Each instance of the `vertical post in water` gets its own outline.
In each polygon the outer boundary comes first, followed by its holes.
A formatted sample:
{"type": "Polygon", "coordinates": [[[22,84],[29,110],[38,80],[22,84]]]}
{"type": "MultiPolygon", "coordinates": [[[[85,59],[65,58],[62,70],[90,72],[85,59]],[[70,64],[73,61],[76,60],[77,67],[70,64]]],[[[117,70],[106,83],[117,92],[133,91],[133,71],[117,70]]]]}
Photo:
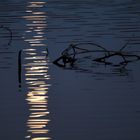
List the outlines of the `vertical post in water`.
{"type": "Polygon", "coordinates": [[[21,69],[22,71],[21,62],[21,58],[22,50],[20,50],[18,54],[18,76],[19,88],[21,88],[21,69]]]}

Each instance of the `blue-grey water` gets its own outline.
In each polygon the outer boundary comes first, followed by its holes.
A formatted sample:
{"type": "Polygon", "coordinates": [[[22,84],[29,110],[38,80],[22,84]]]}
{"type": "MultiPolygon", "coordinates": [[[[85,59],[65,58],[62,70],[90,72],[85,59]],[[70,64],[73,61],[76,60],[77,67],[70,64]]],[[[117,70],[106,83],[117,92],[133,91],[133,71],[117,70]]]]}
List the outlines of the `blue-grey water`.
{"type": "Polygon", "coordinates": [[[72,43],[97,43],[109,50],[118,50],[130,40],[126,49],[134,52],[140,55],[140,1],[138,0],[59,0],[5,0],[0,2],[0,92],[1,96],[0,115],[0,139],[7,140],[46,140],[50,139],[57,140],[140,140],[140,96],[140,61],[135,61],[120,69],[115,67],[101,64],[96,64],[88,59],[84,59],[80,60],[75,69],[66,69],[58,67],[52,63],[55,59],[59,57],[62,51],[68,47],[72,43]],[[12,38],[8,29],[12,30],[12,38]]]}

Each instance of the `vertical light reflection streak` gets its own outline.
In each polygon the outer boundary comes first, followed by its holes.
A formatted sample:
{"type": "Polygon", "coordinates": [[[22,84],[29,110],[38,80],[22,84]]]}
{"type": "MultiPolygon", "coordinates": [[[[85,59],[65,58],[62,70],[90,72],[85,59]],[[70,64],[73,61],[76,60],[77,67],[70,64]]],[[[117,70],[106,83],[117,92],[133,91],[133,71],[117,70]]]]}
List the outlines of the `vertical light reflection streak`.
{"type": "Polygon", "coordinates": [[[46,38],[45,34],[45,30],[47,26],[47,12],[45,11],[43,11],[43,9],[47,3],[42,1],[36,2],[38,1],[31,1],[29,2],[28,3],[26,12],[27,14],[22,18],[26,19],[27,23],[26,21],[26,27],[25,36],[26,36],[24,40],[26,42],[30,44],[30,46],[36,47],[47,46],[45,42],[47,38],[46,38]]]}
{"type": "Polygon", "coordinates": [[[25,77],[25,81],[27,86],[28,94],[27,92],[27,97],[26,99],[29,106],[29,111],[30,113],[27,122],[27,134],[26,139],[35,140],[48,140],[50,139],[49,134],[48,124],[50,120],[48,116],[50,112],[49,113],[48,106],[48,90],[50,85],[46,82],[50,79],[50,75],[48,74],[48,70],[49,68],[48,63],[49,61],[47,57],[46,42],[45,30],[47,26],[47,14],[44,10],[44,8],[46,4],[46,2],[40,1],[29,1],[27,5],[26,14],[26,15],[22,17],[26,20],[26,29],[24,37],[24,41],[28,43],[30,47],[31,48],[25,49],[23,51],[25,57],[24,60],[25,77]]]}
{"type": "Polygon", "coordinates": [[[48,116],[50,112],[49,113],[48,106],[48,92],[50,84],[49,84],[46,82],[50,79],[50,75],[48,73],[49,66],[48,65],[48,59],[47,59],[45,54],[41,52],[38,52],[35,50],[32,51],[24,50],[24,54],[25,56],[24,61],[25,77],[25,81],[27,86],[28,94],[27,92],[27,97],[26,99],[29,106],[29,110],[30,114],[28,119],[27,122],[27,131],[28,135],[25,137],[31,140],[47,140],[51,138],[47,136],[50,135],[48,134],[49,130],[47,126],[49,122],[50,121],[48,116]],[[31,56],[30,54],[31,52],[31,56]]]}

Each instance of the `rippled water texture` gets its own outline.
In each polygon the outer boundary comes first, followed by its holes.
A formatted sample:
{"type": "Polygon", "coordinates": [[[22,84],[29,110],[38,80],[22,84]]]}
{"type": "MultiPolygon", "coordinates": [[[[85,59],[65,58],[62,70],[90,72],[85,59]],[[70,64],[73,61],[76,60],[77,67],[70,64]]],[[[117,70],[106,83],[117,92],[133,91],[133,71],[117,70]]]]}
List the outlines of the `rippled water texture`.
{"type": "MultiPolygon", "coordinates": [[[[140,67],[140,61],[134,61],[121,68],[119,67],[96,63],[91,60],[91,53],[77,60],[74,68],[61,68],[51,63],[62,54],[60,53],[72,43],[74,44],[81,43],[96,43],[108,50],[115,51],[119,51],[127,42],[126,52],[132,52],[140,56],[140,3],[138,0],[86,0],[44,0],[40,1],[36,0],[6,0],[0,2],[0,89],[1,93],[0,120],[0,138],[6,140],[21,140],[25,139],[32,140],[46,140],[50,139],[59,140],[133,140],[140,140],[140,135],[139,131],[140,127],[140,101],[139,89],[140,77],[139,73],[140,67]]],[[[87,48],[91,46],[83,46],[87,48]]]]}

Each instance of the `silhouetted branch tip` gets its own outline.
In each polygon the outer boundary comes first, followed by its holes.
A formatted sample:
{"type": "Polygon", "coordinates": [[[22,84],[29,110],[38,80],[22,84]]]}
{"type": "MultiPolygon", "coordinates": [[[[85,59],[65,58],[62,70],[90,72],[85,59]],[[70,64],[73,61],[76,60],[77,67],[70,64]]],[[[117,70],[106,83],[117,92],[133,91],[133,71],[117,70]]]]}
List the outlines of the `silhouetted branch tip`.
{"type": "Polygon", "coordinates": [[[9,40],[7,44],[10,45],[11,45],[13,36],[12,30],[9,28],[3,25],[1,25],[0,28],[2,28],[8,31],[10,35],[10,36],[9,40]]]}

